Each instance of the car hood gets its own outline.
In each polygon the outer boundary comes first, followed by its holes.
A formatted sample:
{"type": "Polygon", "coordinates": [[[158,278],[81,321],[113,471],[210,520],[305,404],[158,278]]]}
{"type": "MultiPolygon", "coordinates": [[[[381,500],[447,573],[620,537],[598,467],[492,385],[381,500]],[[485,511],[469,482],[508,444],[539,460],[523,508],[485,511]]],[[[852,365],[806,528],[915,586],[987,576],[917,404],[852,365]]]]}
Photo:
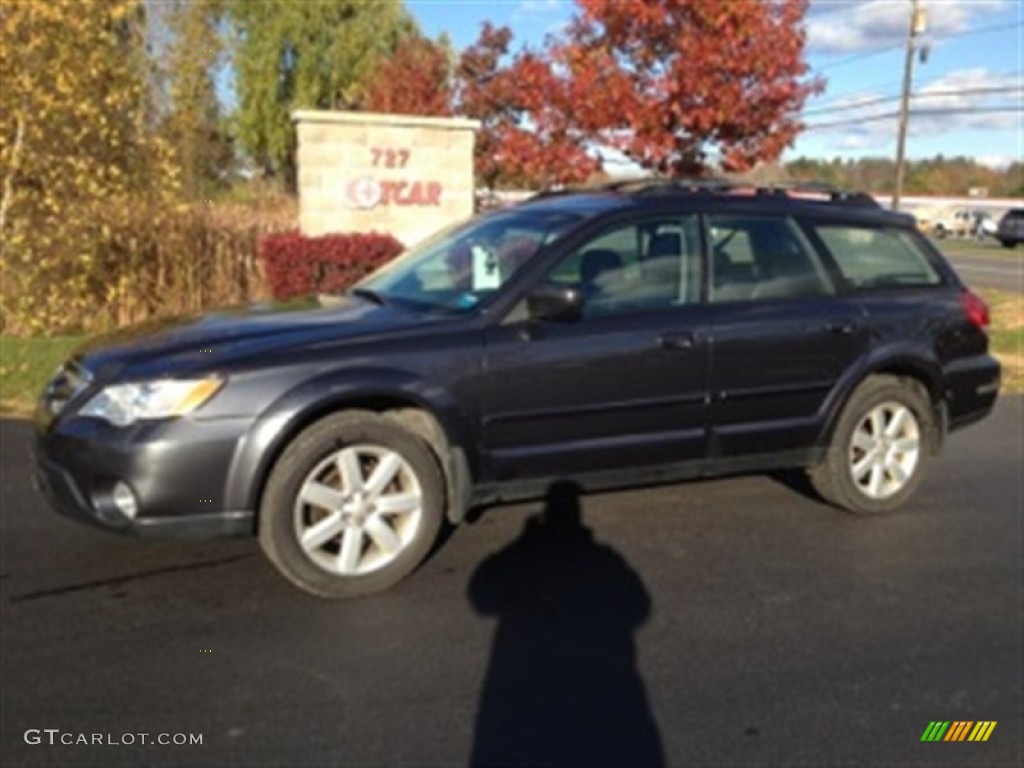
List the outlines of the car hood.
{"type": "Polygon", "coordinates": [[[74,355],[88,370],[105,378],[129,368],[144,367],[146,375],[154,375],[166,370],[175,374],[207,368],[283,346],[298,346],[376,336],[380,334],[423,327],[425,323],[439,322],[444,316],[427,315],[390,305],[380,306],[365,300],[347,297],[328,297],[323,299],[310,298],[284,303],[259,304],[197,316],[154,321],[94,338],[78,349],[74,355]]]}

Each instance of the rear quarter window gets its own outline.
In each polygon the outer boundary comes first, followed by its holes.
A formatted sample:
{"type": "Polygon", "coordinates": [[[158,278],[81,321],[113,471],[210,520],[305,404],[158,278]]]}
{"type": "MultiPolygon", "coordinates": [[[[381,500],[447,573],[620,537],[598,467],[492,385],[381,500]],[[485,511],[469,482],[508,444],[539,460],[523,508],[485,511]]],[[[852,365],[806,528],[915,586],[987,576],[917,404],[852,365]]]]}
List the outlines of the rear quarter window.
{"type": "Polygon", "coordinates": [[[814,230],[830,252],[833,260],[846,281],[854,288],[894,287],[935,285],[941,283],[941,279],[919,244],[910,233],[896,229],[880,229],[843,225],[816,225],[814,230]]]}

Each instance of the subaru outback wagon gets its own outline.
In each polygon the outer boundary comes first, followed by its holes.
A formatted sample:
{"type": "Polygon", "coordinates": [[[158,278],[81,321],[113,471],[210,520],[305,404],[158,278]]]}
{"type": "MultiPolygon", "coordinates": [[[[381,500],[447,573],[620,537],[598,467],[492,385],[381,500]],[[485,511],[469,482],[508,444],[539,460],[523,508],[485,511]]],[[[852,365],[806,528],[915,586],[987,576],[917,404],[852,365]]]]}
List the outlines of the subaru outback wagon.
{"type": "Polygon", "coordinates": [[[853,513],[887,513],[907,503],[948,433],[986,416],[997,397],[1001,369],[987,351],[988,310],[906,216],[885,211],[864,195],[805,189],[753,189],[715,183],[645,182],[547,195],[469,221],[416,246],[326,305],[247,308],[113,335],[78,350],[47,386],[38,406],[34,447],[38,484],[56,510],[113,530],[139,534],[256,535],[269,560],[293,583],[320,596],[349,596],[383,589],[407,575],[426,557],[444,524],[457,524],[474,505],[539,495],[556,479],[571,479],[587,490],[731,473],[805,467],[822,498],[853,513]]]}

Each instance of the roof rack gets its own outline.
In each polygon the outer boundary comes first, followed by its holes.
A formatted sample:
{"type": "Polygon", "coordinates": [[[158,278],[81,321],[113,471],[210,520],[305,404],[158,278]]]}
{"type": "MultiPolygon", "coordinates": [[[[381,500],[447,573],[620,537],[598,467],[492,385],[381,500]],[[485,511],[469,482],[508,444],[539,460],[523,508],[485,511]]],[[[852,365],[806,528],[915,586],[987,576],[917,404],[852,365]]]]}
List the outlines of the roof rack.
{"type": "Polygon", "coordinates": [[[828,202],[860,207],[881,208],[878,202],[868,194],[860,191],[844,190],[822,182],[811,182],[801,181],[764,184],[720,177],[657,178],[627,179],[595,185],[546,190],[538,194],[535,198],[544,198],[576,193],[597,192],[616,192],[640,196],[679,194],[727,195],[742,192],[759,196],[786,198],[798,198],[804,194],[827,198],[828,202]]]}
{"type": "Polygon", "coordinates": [[[880,204],[870,195],[862,191],[841,189],[822,182],[794,181],[796,182],[777,182],[757,189],[758,194],[788,197],[801,194],[814,194],[828,197],[831,202],[863,207],[881,208],[880,204]]]}

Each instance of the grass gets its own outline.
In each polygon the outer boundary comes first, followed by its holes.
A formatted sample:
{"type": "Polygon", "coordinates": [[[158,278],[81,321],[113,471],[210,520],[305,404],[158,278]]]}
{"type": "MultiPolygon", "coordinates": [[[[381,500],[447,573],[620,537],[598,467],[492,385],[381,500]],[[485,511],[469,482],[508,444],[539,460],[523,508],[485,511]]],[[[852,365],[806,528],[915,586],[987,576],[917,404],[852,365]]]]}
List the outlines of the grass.
{"type": "MultiPolygon", "coordinates": [[[[86,337],[81,335],[44,338],[20,338],[0,335],[0,413],[27,414],[31,411],[36,398],[53,372],[86,337]]],[[[992,312],[991,349],[1003,366],[1003,394],[1024,393],[1024,297],[1018,294],[982,289],[980,293],[989,305],[992,312]]]]}
{"type": "Polygon", "coordinates": [[[1024,295],[984,289],[977,291],[989,305],[992,317],[990,332],[991,351],[1000,361],[1003,367],[1002,393],[1024,393],[1024,295]]]}
{"type": "Polygon", "coordinates": [[[31,411],[35,400],[54,371],[68,356],[73,349],[85,340],[85,336],[62,336],[46,338],[19,338],[5,335],[0,337],[0,412],[25,414],[31,411]]]}

